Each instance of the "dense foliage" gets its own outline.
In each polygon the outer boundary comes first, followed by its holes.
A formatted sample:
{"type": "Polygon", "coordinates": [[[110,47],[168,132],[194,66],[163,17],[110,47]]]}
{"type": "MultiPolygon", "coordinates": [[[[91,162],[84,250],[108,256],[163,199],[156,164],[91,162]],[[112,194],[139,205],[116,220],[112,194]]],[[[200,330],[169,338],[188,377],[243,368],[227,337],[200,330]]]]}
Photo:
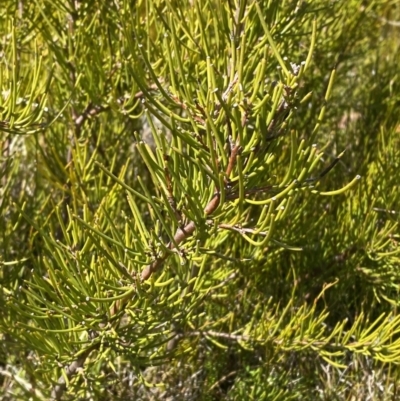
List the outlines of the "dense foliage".
{"type": "Polygon", "coordinates": [[[0,15],[0,377],[2,400],[111,400],[144,399],[203,400],[396,399],[400,321],[397,311],[400,285],[399,196],[400,143],[399,34],[400,7],[395,0],[282,1],[274,0],[199,1],[145,0],[56,0],[18,1],[4,0],[0,15]]]}

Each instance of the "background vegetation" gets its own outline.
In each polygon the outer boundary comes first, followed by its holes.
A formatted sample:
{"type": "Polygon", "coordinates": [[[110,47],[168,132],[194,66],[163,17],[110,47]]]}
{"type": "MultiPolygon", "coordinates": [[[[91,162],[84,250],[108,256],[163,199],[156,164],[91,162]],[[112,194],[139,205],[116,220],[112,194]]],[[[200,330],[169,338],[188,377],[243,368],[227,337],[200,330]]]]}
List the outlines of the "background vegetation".
{"type": "Polygon", "coordinates": [[[398,398],[400,253],[399,240],[400,99],[399,80],[399,4],[396,0],[278,1],[63,0],[5,1],[0,11],[0,359],[1,396],[3,400],[125,400],[130,399],[167,400],[394,400],[398,398]]]}

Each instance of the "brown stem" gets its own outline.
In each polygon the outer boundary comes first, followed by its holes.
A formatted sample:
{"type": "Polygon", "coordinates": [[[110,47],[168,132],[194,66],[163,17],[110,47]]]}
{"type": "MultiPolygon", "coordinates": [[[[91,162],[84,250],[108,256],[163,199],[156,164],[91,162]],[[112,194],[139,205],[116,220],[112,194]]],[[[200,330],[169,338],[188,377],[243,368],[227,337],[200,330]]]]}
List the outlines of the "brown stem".
{"type": "MultiPolygon", "coordinates": [[[[183,228],[178,228],[174,236],[174,240],[168,244],[168,248],[171,250],[175,248],[175,244],[178,245],[191,235],[192,235],[196,228],[195,222],[191,221],[183,228]]],[[[168,257],[169,253],[165,253],[164,255],[158,258],[150,264],[146,266],[143,270],[141,274],[141,279],[146,280],[150,278],[153,272],[157,271],[168,257]]],[[[219,204],[220,200],[220,194],[215,194],[214,196],[204,209],[205,214],[209,215],[215,211],[219,204]]]]}
{"type": "Polygon", "coordinates": [[[229,177],[234,167],[236,160],[236,158],[238,154],[241,149],[239,144],[238,144],[233,147],[233,148],[230,155],[227,168],[225,174],[226,174],[226,178],[229,179],[229,177]]]}
{"type": "MultiPolygon", "coordinates": [[[[218,227],[219,228],[225,229],[238,232],[241,234],[248,233],[253,234],[257,233],[256,232],[256,230],[251,228],[246,228],[235,226],[230,225],[226,224],[219,224],[218,227]]],[[[264,236],[268,235],[268,232],[261,231],[256,234],[264,236]]]]}
{"type": "MultiPolygon", "coordinates": [[[[72,376],[76,374],[77,370],[81,368],[84,364],[86,359],[90,353],[95,347],[91,347],[90,349],[85,352],[74,361],[70,365],[66,367],[65,372],[68,379],[71,379],[72,376]]],[[[51,399],[57,401],[55,400],[60,400],[66,388],[66,381],[63,374],[61,375],[57,383],[52,390],[51,399]]]]}
{"type": "Polygon", "coordinates": [[[108,107],[110,106],[104,106],[94,105],[90,102],[89,104],[83,112],[78,116],[74,120],[76,128],[79,129],[83,124],[89,117],[93,117],[110,108],[108,107]]]}

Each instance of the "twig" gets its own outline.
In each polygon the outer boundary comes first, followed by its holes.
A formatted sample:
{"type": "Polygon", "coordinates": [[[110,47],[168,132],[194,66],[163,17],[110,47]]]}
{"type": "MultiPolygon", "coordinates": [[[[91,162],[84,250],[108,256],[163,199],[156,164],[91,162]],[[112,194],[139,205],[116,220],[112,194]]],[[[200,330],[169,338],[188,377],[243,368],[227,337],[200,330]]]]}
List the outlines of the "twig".
{"type": "Polygon", "coordinates": [[[230,155],[227,168],[225,174],[226,174],[226,178],[229,179],[229,177],[234,167],[236,160],[236,158],[239,153],[241,149],[241,148],[238,143],[233,148],[230,155]]]}
{"type": "MultiPolygon", "coordinates": [[[[166,247],[171,250],[175,248],[175,244],[179,245],[181,243],[195,231],[196,227],[195,222],[191,221],[183,228],[178,228],[176,232],[174,237],[174,241],[170,242],[166,247]]],[[[169,253],[165,253],[164,255],[158,258],[153,262],[145,267],[142,272],[141,277],[142,280],[147,280],[152,274],[154,272],[160,268],[168,257],[169,253]]],[[[217,192],[214,196],[204,209],[205,214],[208,215],[212,214],[218,206],[220,201],[220,196],[217,192]]]]}
{"type": "MultiPolygon", "coordinates": [[[[82,368],[86,359],[91,352],[95,347],[92,347],[86,351],[81,355],[74,361],[65,369],[65,374],[68,380],[74,375],[75,375],[78,369],[82,368]]],[[[66,381],[64,375],[61,375],[58,380],[57,385],[52,389],[51,399],[56,401],[60,400],[66,388],[66,381]]]]}
{"type": "MultiPolygon", "coordinates": [[[[246,233],[248,233],[252,234],[256,233],[256,230],[251,228],[246,228],[235,226],[230,225],[226,224],[219,224],[218,227],[220,228],[238,232],[241,234],[246,233]]],[[[257,234],[265,236],[269,233],[267,232],[260,231],[262,232],[257,232],[257,234]]]]}
{"type": "Polygon", "coordinates": [[[239,372],[235,370],[236,371],[232,371],[228,374],[224,376],[213,384],[208,390],[209,392],[215,389],[216,387],[221,385],[221,384],[232,376],[234,376],[239,372]]]}
{"type": "Polygon", "coordinates": [[[110,106],[104,106],[94,105],[91,103],[89,103],[85,110],[78,116],[74,119],[74,122],[77,129],[79,129],[89,117],[93,117],[110,108],[108,107],[110,106]]]}
{"type": "Polygon", "coordinates": [[[384,212],[390,214],[399,214],[400,212],[395,210],[391,210],[380,208],[378,208],[374,207],[373,210],[377,212],[384,212]]]}
{"type": "MultiPolygon", "coordinates": [[[[171,96],[177,106],[186,111],[188,108],[188,106],[182,102],[180,100],[177,96],[171,96]]],[[[203,125],[205,125],[205,119],[200,117],[196,115],[193,115],[193,119],[203,125]]],[[[198,103],[196,101],[196,108],[200,111],[201,111],[204,117],[205,113],[204,111],[198,103]]]]}

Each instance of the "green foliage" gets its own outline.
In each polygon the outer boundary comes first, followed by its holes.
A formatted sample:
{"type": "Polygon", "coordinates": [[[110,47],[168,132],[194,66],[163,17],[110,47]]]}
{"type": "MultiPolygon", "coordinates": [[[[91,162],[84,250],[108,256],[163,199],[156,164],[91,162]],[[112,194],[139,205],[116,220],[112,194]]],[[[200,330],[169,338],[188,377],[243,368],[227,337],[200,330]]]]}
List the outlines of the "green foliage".
{"type": "Polygon", "coordinates": [[[385,399],[396,395],[400,321],[397,311],[400,285],[398,172],[400,167],[398,46],[392,21],[400,18],[397,2],[385,0],[363,1],[191,1],[129,0],[72,2],[44,0],[17,4],[8,0],[0,13],[0,146],[0,289],[0,374],[4,399],[155,399],[243,400],[385,399]],[[368,376],[368,388],[362,386],[368,376]]]}

